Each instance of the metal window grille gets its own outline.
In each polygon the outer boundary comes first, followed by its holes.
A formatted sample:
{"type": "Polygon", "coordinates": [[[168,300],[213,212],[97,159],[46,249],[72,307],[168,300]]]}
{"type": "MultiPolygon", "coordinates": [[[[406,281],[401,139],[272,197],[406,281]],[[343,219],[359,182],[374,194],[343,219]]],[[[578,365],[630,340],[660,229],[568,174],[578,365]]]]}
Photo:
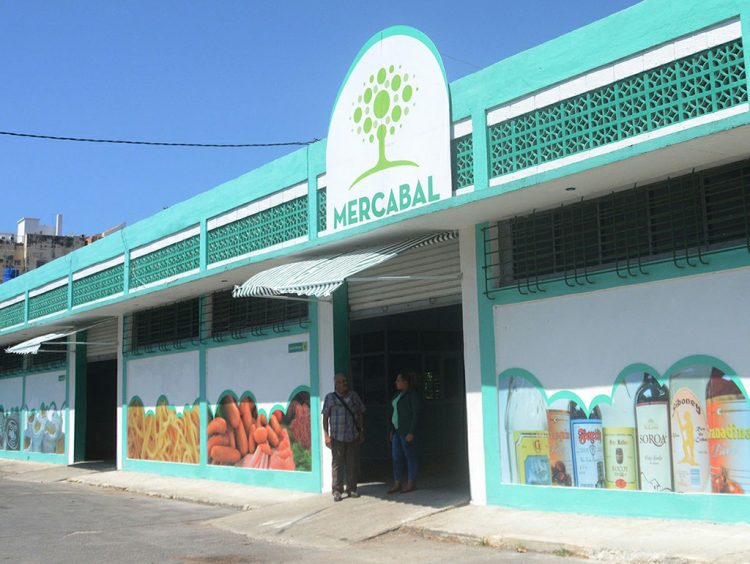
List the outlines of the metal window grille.
{"type": "Polygon", "coordinates": [[[593,283],[594,272],[614,272],[622,279],[648,274],[648,262],[670,261],[676,269],[683,269],[708,264],[707,253],[721,249],[745,246],[750,252],[750,161],[737,163],[619,192],[595,199],[498,222],[484,229],[484,243],[486,292],[514,286],[522,294],[532,294],[545,291],[544,281],[561,280],[570,287],[593,283]]]}
{"type": "Polygon", "coordinates": [[[294,326],[306,327],[309,322],[308,302],[262,298],[233,298],[230,290],[215,293],[208,299],[204,301],[204,335],[214,341],[220,342],[229,339],[242,339],[248,336],[260,336],[272,333],[284,333],[294,326]]]}
{"type": "Polygon", "coordinates": [[[26,371],[41,371],[65,367],[67,363],[67,338],[63,338],[43,343],[42,348],[48,349],[45,351],[41,351],[36,354],[30,355],[26,355],[26,371]]]}
{"type": "Polygon", "coordinates": [[[169,305],[133,313],[125,317],[125,325],[123,349],[126,354],[140,354],[180,349],[199,343],[200,309],[200,301],[198,297],[169,305]]]}
{"type": "Polygon", "coordinates": [[[489,127],[490,177],[496,177],[551,161],[734,106],[748,101],[747,82],[742,41],[738,39],[642,73],[499,123],[489,127]]]}
{"type": "Polygon", "coordinates": [[[24,356],[17,354],[4,352],[6,350],[0,350],[0,376],[8,375],[23,371],[24,367],[24,356]]]}

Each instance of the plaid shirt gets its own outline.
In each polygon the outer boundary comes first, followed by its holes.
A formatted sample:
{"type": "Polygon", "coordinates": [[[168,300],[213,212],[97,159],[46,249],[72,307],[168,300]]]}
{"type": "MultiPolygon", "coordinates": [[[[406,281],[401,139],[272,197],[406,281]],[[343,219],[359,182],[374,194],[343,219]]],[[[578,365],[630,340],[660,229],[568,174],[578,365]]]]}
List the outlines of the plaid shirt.
{"type": "MultiPolygon", "coordinates": [[[[330,436],[333,440],[345,442],[352,442],[357,438],[358,434],[355,420],[346,408],[339,400],[334,393],[328,393],[325,398],[322,413],[329,417],[330,436]]],[[[348,395],[342,398],[354,415],[363,414],[367,410],[356,392],[351,391],[348,395]]]]}

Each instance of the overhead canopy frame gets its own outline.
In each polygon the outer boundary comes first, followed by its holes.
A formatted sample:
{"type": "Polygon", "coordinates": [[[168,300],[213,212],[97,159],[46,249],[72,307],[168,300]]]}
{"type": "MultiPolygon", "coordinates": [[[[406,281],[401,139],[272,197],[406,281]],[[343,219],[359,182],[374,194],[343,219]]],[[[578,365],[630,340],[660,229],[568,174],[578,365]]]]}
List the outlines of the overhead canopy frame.
{"type": "Polygon", "coordinates": [[[58,343],[52,342],[58,340],[91,328],[104,322],[103,321],[83,327],[77,328],[67,328],[58,332],[49,333],[27,340],[5,349],[5,353],[19,354],[23,355],[32,354],[36,354],[40,352],[60,352],[65,347],[71,344],[102,345],[113,345],[117,343],[103,343],[83,341],[66,341],[63,343],[58,343]],[[42,345],[61,347],[56,349],[42,349],[42,345]]]}
{"type": "Polygon", "coordinates": [[[457,232],[443,232],[424,235],[381,247],[352,251],[333,256],[305,260],[278,266],[261,272],[253,276],[240,286],[235,286],[233,293],[234,298],[247,297],[281,298],[307,301],[307,298],[327,299],[345,282],[398,281],[456,279],[461,275],[435,276],[402,276],[354,277],[360,272],[394,258],[406,251],[439,243],[457,238],[457,232]],[[295,299],[289,295],[303,296],[295,299]]]}

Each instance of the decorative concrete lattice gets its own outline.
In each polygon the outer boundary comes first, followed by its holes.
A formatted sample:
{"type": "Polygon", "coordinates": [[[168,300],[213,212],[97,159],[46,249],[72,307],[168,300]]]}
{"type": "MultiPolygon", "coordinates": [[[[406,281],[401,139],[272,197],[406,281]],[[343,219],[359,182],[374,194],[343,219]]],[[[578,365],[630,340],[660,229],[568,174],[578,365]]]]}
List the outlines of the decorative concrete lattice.
{"type": "Polygon", "coordinates": [[[306,195],[208,231],[208,263],[214,263],[240,256],[308,235],[308,201],[306,195]]]}
{"type": "Polygon", "coordinates": [[[68,287],[67,284],[33,297],[29,298],[29,319],[34,319],[62,311],[67,309],[67,303],[68,287]]]}
{"type": "Polygon", "coordinates": [[[72,305],[76,306],[94,301],[123,292],[124,286],[124,265],[121,264],[73,281],[73,286],[72,305]]]}
{"type": "Polygon", "coordinates": [[[742,41],[738,39],[557,103],[499,123],[489,128],[491,178],[500,176],[605,145],[687,120],[729,108],[748,101],[742,41]]]}
{"type": "Polygon", "coordinates": [[[453,176],[453,189],[457,190],[474,184],[474,176],[473,143],[472,134],[453,139],[451,149],[453,176]]]}
{"type": "Polygon", "coordinates": [[[0,329],[13,326],[24,322],[24,310],[25,302],[21,301],[0,309],[0,329]]]}
{"type": "Polygon", "coordinates": [[[139,257],[131,259],[129,280],[131,289],[155,282],[173,277],[192,270],[198,269],[200,264],[200,235],[195,235],[186,239],[139,257]]]}
{"type": "Polygon", "coordinates": [[[317,198],[318,220],[318,231],[325,231],[327,228],[327,188],[322,188],[317,191],[317,198]]]}

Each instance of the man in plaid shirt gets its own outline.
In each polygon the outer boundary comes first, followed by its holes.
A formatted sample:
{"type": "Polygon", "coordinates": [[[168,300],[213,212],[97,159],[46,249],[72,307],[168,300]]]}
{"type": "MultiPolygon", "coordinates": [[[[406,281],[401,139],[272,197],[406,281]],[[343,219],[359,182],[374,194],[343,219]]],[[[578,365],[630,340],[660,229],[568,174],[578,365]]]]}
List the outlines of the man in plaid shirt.
{"type": "Polygon", "coordinates": [[[364,439],[363,428],[363,418],[365,407],[357,393],[349,390],[349,386],[346,374],[338,373],[334,377],[335,392],[327,394],[325,398],[322,411],[325,442],[326,446],[332,449],[332,479],[334,501],[340,501],[342,497],[342,472],[346,471],[346,490],[349,497],[358,498],[357,487],[359,468],[359,448],[364,439]]]}

